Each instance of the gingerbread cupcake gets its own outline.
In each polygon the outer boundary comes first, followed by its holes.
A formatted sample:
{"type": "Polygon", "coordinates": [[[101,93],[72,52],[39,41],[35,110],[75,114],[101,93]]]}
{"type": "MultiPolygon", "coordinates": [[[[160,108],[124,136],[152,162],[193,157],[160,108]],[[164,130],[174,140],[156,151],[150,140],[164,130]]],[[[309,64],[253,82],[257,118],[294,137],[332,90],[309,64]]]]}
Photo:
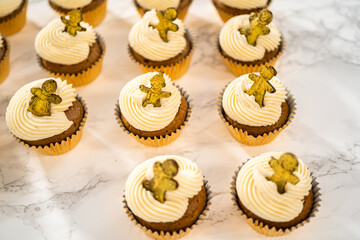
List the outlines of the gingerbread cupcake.
{"type": "Polygon", "coordinates": [[[247,74],[235,79],[228,84],[219,98],[218,106],[218,110],[221,118],[234,138],[240,142],[247,145],[260,145],[268,143],[274,140],[291,122],[295,115],[296,106],[294,97],[290,93],[276,76],[276,70],[272,67],[262,66],[260,73],[247,74]]]}
{"type": "Polygon", "coordinates": [[[10,47],[8,42],[5,37],[0,34],[0,85],[6,79],[9,73],[10,67],[9,54],[10,56],[10,47]]]}
{"type": "Polygon", "coordinates": [[[24,26],[26,22],[26,16],[28,0],[1,0],[0,3],[0,33],[1,33],[7,36],[10,35],[14,34],[21,30],[24,26]]]}
{"type": "Polygon", "coordinates": [[[223,26],[220,32],[218,42],[218,49],[221,57],[231,72],[238,76],[248,73],[260,71],[260,66],[264,64],[270,65],[274,65],[284,50],[285,43],[282,35],[276,26],[272,22],[272,13],[268,10],[262,10],[259,14],[253,13],[249,15],[243,15],[232,18],[223,26]]]}
{"type": "Polygon", "coordinates": [[[248,223],[253,229],[262,234],[269,236],[279,236],[287,234],[309,222],[315,215],[320,205],[320,190],[316,181],[304,163],[294,155],[290,153],[272,152],[268,152],[260,155],[249,160],[241,166],[234,176],[231,187],[234,203],[238,208],[239,212],[245,217],[248,223]]]}
{"type": "Polygon", "coordinates": [[[145,145],[157,147],[171,143],[177,138],[188,121],[191,113],[191,109],[189,97],[184,90],[174,85],[169,77],[162,72],[154,72],[141,75],[130,81],[125,85],[121,91],[118,103],[116,107],[116,118],[120,126],[128,133],[137,140],[145,145]]]}
{"type": "Polygon", "coordinates": [[[49,0],[49,5],[60,15],[64,16],[68,15],[71,10],[78,9],[82,9],[84,21],[95,27],[101,23],[104,19],[106,15],[107,11],[107,0],[75,0],[77,1],[71,0],[49,0]]]}
{"type": "Polygon", "coordinates": [[[268,8],[272,1],[273,0],[212,0],[213,3],[220,17],[223,21],[224,22],[228,21],[231,18],[240,15],[249,14],[253,12],[259,12],[265,8],[268,8]]]}
{"type": "Polygon", "coordinates": [[[207,211],[210,204],[210,192],[209,187],[197,165],[191,161],[182,157],[170,155],[165,155],[153,158],[146,161],[137,166],[130,174],[126,182],[125,189],[125,208],[128,215],[137,226],[139,227],[149,236],[156,239],[177,239],[184,236],[190,232],[195,224],[196,226],[199,219],[205,217],[207,211]]]}
{"type": "Polygon", "coordinates": [[[27,84],[18,90],[11,99],[6,111],[6,122],[9,129],[19,143],[40,153],[50,155],[57,155],[69,151],[77,145],[81,138],[83,129],[87,118],[87,108],[83,100],[77,95],[72,85],[59,79],[43,79],[31,82],[27,84]]]}
{"type": "Polygon", "coordinates": [[[194,51],[194,45],[191,33],[185,26],[181,20],[177,19],[177,13],[175,9],[171,8],[165,11],[165,12],[153,10],[147,12],[140,21],[133,26],[129,35],[129,54],[132,60],[138,64],[144,72],[163,71],[174,80],[179,78],[184,75],[188,68],[194,51]]]}
{"type": "Polygon", "coordinates": [[[103,39],[94,30],[89,24],[82,21],[81,10],[72,10],[69,16],[56,19],[52,21],[37,34],[35,41],[35,47],[38,57],[39,65],[47,72],[54,77],[60,78],[76,86],[81,86],[89,83],[95,80],[101,72],[103,58],[105,51],[105,45],[103,39]]]}
{"type": "Polygon", "coordinates": [[[152,10],[153,9],[164,11],[169,8],[175,8],[178,13],[178,18],[182,20],[184,20],[187,14],[189,8],[193,0],[155,0],[157,1],[151,0],[133,0],[138,12],[142,16],[148,11],[152,10]]]}

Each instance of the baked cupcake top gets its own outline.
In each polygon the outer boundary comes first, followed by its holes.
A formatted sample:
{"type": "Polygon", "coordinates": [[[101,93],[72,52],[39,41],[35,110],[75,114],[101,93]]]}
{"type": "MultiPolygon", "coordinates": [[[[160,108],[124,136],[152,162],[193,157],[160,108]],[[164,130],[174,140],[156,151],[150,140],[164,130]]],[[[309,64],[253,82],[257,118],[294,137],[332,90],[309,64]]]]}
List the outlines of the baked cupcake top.
{"type": "Polygon", "coordinates": [[[9,15],[19,7],[22,2],[22,0],[1,0],[0,3],[0,18],[5,16],[9,15]]]}
{"type": "Polygon", "coordinates": [[[187,43],[185,36],[186,29],[182,21],[179,18],[171,22],[179,27],[175,32],[171,30],[166,33],[167,41],[164,40],[160,35],[159,31],[156,27],[160,22],[157,15],[157,12],[154,8],[153,10],[146,12],[142,19],[133,26],[130,32],[129,37],[129,44],[132,49],[139,54],[145,58],[154,61],[164,61],[172,58],[176,56],[182,52],[185,48],[187,43]]]}
{"type": "Polygon", "coordinates": [[[81,12],[78,10],[72,10],[68,17],[55,19],[39,32],[35,40],[35,48],[38,55],[42,58],[50,62],[59,64],[70,65],[77,64],[87,59],[90,51],[90,47],[96,42],[96,34],[93,28],[89,24],[82,21],[81,12]],[[69,34],[75,31],[75,35],[69,34]],[[69,24],[74,24],[74,26],[69,26],[69,24]]]}
{"type": "Polygon", "coordinates": [[[70,9],[81,8],[91,3],[93,1],[91,0],[75,0],[77,1],[71,0],[49,0],[60,7],[61,7],[65,9],[70,9]]]}
{"type": "MultiPolygon", "coordinates": [[[[259,26],[258,31],[265,31],[261,33],[265,34],[267,35],[259,35],[255,41],[255,45],[249,44],[246,33],[246,28],[250,27],[250,23],[249,18],[254,19],[259,16],[253,13],[250,15],[242,15],[234,17],[225,23],[220,32],[219,41],[221,48],[225,53],[231,57],[236,60],[248,62],[260,60],[264,57],[266,52],[270,52],[275,50],[280,47],[281,38],[281,34],[277,27],[272,23],[267,24],[259,26]],[[242,33],[241,28],[245,31],[242,33]]],[[[268,12],[267,16],[271,15],[271,19],[269,19],[271,22],[272,16],[271,12],[267,10],[263,10],[264,14],[268,12]]],[[[259,17],[262,13],[260,12],[259,17]]]]}
{"type": "Polygon", "coordinates": [[[127,83],[120,92],[119,103],[121,113],[130,124],[137,129],[144,131],[155,131],[163,129],[171,123],[175,118],[180,106],[182,97],[178,88],[172,83],[170,78],[166,75],[158,72],[151,72],[139,76],[127,83]],[[154,78],[156,82],[159,78],[164,80],[165,82],[160,83],[160,91],[164,93],[163,97],[159,98],[160,106],[155,106],[150,103],[145,106],[146,100],[149,94],[144,92],[154,88],[154,78]],[[139,87],[143,85],[145,87],[139,87]]]}
{"type": "Polygon", "coordinates": [[[18,90],[11,99],[6,111],[6,122],[9,129],[15,136],[23,140],[34,141],[49,138],[59,134],[69,129],[73,122],[68,120],[65,113],[73,104],[76,99],[76,93],[73,87],[65,81],[61,81],[61,78],[55,79],[48,78],[34,81],[27,84],[18,90]],[[47,95],[44,95],[44,89],[49,89],[47,95]],[[47,84],[51,84],[51,88],[47,85],[47,84]],[[47,112],[49,116],[45,116],[47,112]]]}
{"type": "Polygon", "coordinates": [[[168,8],[176,8],[179,6],[180,2],[180,0],[136,0],[136,1],[142,8],[149,9],[155,9],[164,11],[168,8]]]}
{"type": "Polygon", "coordinates": [[[243,75],[230,82],[223,93],[222,106],[226,114],[232,119],[241,124],[252,126],[266,126],[275,124],[280,118],[282,111],[281,105],[286,99],[286,89],[282,82],[276,77],[276,70],[270,67],[261,66],[261,73],[255,73],[243,75]],[[274,88],[275,92],[268,89],[263,96],[262,104],[260,104],[250,90],[256,87],[254,80],[263,80],[262,75],[266,77],[267,73],[272,78],[265,83],[269,83],[274,88]],[[267,72],[269,71],[275,71],[273,74],[267,72]]]}
{"type": "Polygon", "coordinates": [[[259,217],[266,220],[274,222],[285,222],[290,221],[298,216],[302,210],[304,197],[308,195],[312,185],[312,180],[311,175],[305,164],[299,159],[297,159],[297,166],[290,171],[285,169],[290,169],[290,166],[295,166],[293,161],[296,157],[291,154],[284,154],[280,152],[268,152],[260,155],[251,159],[243,165],[238,175],[236,181],[236,188],[237,194],[241,202],[246,208],[259,217]],[[278,192],[283,187],[278,187],[275,179],[280,180],[285,180],[285,175],[280,173],[279,170],[290,173],[286,176],[286,182],[283,193],[278,192]]]}
{"type": "Polygon", "coordinates": [[[268,0],[220,0],[218,1],[228,6],[233,8],[242,9],[252,9],[256,8],[265,7],[267,4],[268,0]]]}
{"type": "Polygon", "coordinates": [[[128,205],[132,212],[137,216],[148,222],[172,222],[181,218],[187,210],[189,199],[197,195],[202,188],[203,184],[203,176],[200,170],[195,163],[183,157],[168,155],[164,155],[153,158],[146,161],[137,166],[130,174],[125,185],[125,198],[128,205]],[[168,189],[163,196],[161,191],[151,190],[153,191],[148,190],[148,181],[154,180],[155,171],[157,176],[164,173],[172,172],[171,176],[165,181],[169,181],[163,189],[168,189]],[[177,165],[176,171],[170,171],[174,168],[174,164],[177,165]],[[164,169],[166,165],[168,170],[164,169]],[[164,203],[160,201],[164,199],[164,203]],[[157,194],[152,193],[157,191],[157,194]],[[161,166],[163,169],[159,169],[161,166]]]}

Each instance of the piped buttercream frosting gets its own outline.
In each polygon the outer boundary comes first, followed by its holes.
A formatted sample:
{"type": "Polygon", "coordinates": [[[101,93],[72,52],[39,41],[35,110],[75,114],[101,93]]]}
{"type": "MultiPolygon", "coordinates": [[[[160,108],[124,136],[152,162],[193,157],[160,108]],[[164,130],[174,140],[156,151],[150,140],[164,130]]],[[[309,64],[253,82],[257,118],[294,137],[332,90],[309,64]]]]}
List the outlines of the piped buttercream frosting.
{"type": "Polygon", "coordinates": [[[189,199],[197,195],[202,188],[203,184],[203,176],[200,170],[195,163],[183,157],[168,155],[164,155],[153,158],[146,161],[137,166],[130,174],[126,182],[125,189],[125,197],[127,204],[133,213],[144,220],[150,222],[172,222],[181,218],[187,210],[189,199]],[[146,190],[142,185],[142,181],[152,179],[154,175],[153,172],[153,167],[155,162],[163,162],[168,159],[172,159],[176,161],[179,167],[178,174],[172,178],[178,182],[178,188],[173,191],[167,191],[165,195],[165,203],[161,203],[154,198],[151,192],[146,190]]]}

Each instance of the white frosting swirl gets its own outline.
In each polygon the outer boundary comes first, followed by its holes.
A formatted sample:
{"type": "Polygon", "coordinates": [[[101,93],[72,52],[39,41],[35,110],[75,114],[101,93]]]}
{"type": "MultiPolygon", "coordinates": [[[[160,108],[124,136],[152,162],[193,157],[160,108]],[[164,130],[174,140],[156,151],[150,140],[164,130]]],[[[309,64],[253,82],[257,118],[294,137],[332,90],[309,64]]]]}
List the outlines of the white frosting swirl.
{"type": "MultiPolygon", "coordinates": [[[[250,89],[254,82],[248,78],[249,74],[247,74],[239,77],[229,83],[224,92],[222,101],[222,105],[225,112],[230,118],[241,124],[252,126],[266,126],[275,124],[280,118],[282,111],[281,105],[286,99],[286,89],[282,82],[277,77],[273,77],[269,82],[277,91],[273,93],[266,92],[264,99],[264,107],[261,108],[255,100],[255,96],[249,95],[244,91],[250,89]]],[[[258,75],[260,73],[253,73],[258,75]]]]}
{"type": "Polygon", "coordinates": [[[246,208],[259,217],[272,222],[287,222],[292,220],[298,216],[303,209],[303,205],[304,197],[308,195],[312,185],[311,186],[312,179],[309,171],[303,162],[298,158],[299,164],[298,169],[293,173],[301,180],[295,185],[289,183],[285,185],[285,194],[280,194],[278,193],[276,184],[266,179],[266,177],[271,177],[274,172],[269,163],[271,157],[279,158],[284,153],[278,152],[268,152],[260,155],[250,160],[241,168],[236,181],[236,190],[241,202],[246,208]]]}
{"type": "Polygon", "coordinates": [[[19,7],[22,2],[22,0],[1,0],[0,3],[0,17],[4,17],[11,14],[14,11],[19,7]]]}
{"type": "Polygon", "coordinates": [[[91,0],[57,0],[51,0],[51,2],[52,2],[60,7],[64,8],[65,9],[70,9],[81,8],[91,3],[93,1],[91,0]]]}
{"type": "Polygon", "coordinates": [[[259,60],[263,58],[266,52],[272,51],[279,47],[281,40],[281,36],[280,32],[275,25],[271,23],[267,25],[270,29],[270,33],[267,35],[260,35],[257,40],[256,46],[249,45],[246,39],[246,36],[241,34],[240,33],[239,29],[245,27],[249,25],[249,15],[241,15],[232,18],[224,24],[220,32],[219,40],[222,50],[228,55],[236,60],[248,62],[253,61],[259,60]]]}
{"type": "Polygon", "coordinates": [[[154,9],[147,12],[140,21],[135,24],[132,28],[129,35],[129,43],[132,49],[139,54],[145,58],[154,61],[164,61],[172,58],[176,56],[182,52],[185,48],[187,43],[185,36],[185,27],[180,19],[177,19],[173,22],[178,25],[179,29],[175,32],[170,30],[167,35],[169,42],[164,42],[160,36],[158,30],[152,27],[160,23],[156,15],[156,10],[154,9]]]}
{"type": "Polygon", "coordinates": [[[9,129],[14,135],[23,140],[34,141],[48,138],[54,136],[63,132],[70,128],[73,122],[68,120],[65,113],[76,99],[76,93],[72,85],[58,78],[54,80],[57,82],[57,89],[54,94],[58,95],[62,98],[62,102],[59,104],[55,104],[51,103],[51,116],[47,116],[39,117],[34,115],[28,111],[29,103],[33,95],[30,91],[32,87],[41,87],[43,83],[49,79],[43,79],[31,82],[19,89],[11,99],[6,111],[6,122],[9,129]]]}
{"type": "Polygon", "coordinates": [[[265,7],[267,4],[268,0],[220,0],[218,1],[228,6],[233,8],[242,9],[252,9],[256,8],[265,7]]]}
{"type": "Polygon", "coordinates": [[[136,1],[142,8],[149,9],[155,9],[164,11],[168,8],[177,8],[179,5],[180,4],[180,0],[136,0],[136,1]]]}
{"type": "Polygon", "coordinates": [[[53,63],[68,65],[76,64],[81,62],[87,59],[92,45],[96,40],[96,34],[92,27],[88,23],[82,22],[79,24],[87,30],[82,32],[77,32],[76,36],[73,36],[66,32],[64,32],[65,26],[59,17],[49,23],[46,27],[41,30],[36,37],[35,42],[35,48],[38,55],[42,58],[53,63]]]}
{"type": "Polygon", "coordinates": [[[125,197],[127,204],[133,213],[144,220],[150,222],[172,222],[181,218],[187,210],[188,204],[188,200],[197,195],[202,188],[203,184],[203,176],[195,163],[183,157],[168,155],[164,155],[153,158],[146,161],[137,166],[131,173],[128,178],[125,187],[125,197]],[[172,159],[176,161],[179,166],[179,170],[177,175],[173,178],[178,182],[178,188],[173,191],[167,191],[165,197],[166,201],[162,203],[154,199],[151,192],[142,187],[142,182],[145,180],[149,180],[153,178],[153,166],[156,161],[163,162],[168,159],[172,159]]]}
{"type": "Polygon", "coordinates": [[[144,131],[156,131],[164,128],[170,124],[175,118],[180,106],[182,97],[178,88],[172,83],[170,78],[165,73],[164,75],[166,86],[162,90],[167,92],[171,92],[171,96],[168,98],[161,98],[161,107],[154,107],[151,103],[145,107],[141,106],[146,97],[146,93],[142,92],[139,88],[140,85],[144,85],[151,88],[150,80],[152,77],[158,74],[158,72],[152,72],[141,75],[130,81],[124,86],[120,93],[119,102],[121,113],[130,124],[137,129],[144,131]]]}

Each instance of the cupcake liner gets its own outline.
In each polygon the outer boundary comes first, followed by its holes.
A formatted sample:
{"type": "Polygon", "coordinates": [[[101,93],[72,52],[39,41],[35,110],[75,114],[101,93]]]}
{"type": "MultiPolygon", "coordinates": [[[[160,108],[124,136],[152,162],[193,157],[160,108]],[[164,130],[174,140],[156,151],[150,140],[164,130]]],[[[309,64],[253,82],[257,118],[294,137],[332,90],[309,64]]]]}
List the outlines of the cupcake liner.
{"type": "Polygon", "coordinates": [[[224,110],[222,106],[222,100],[223,94],[226,88],[225,86],[218,100],[217,107],[218,105],[218,112],[221,119],[225,124],[232,136],[239,142],[246,145],[252,146],[256,146],[263,145],[269,143],[275,139],[293,120],[297,110],[294,96],[290,92],[287,88],[286,90],[287,94],[286,97],[286,101],[289,107],[289,115],[287,120],[285,124],[280,128],[268,133],[255,137],[251,135],[246,131],[244,131],[233,126],[227,121],[224,115],[224,110]]]}
{"type": "Polygon", "coordinates": [[[191,100],[185,90],[176,85],[176,86],[179,90],[180,91],[182,96],[184,96],[186,100],[188,105],[188,109],[186,118],[182,125],[172,133],[164,135],[165,136],[147,137],[140,137],[140,136],[133,133],[128,130],[123,123],[121,117],[121,112],[118,101],[115,107],[115,114],[116,120],[120,127],[128,134],[139,142],[147,146],[154,147],[159,147],[167,145],[175,141],[180,135],[183,129],[188,122],[191,116],[192,110],[191,100]]]}
{"type": "Polygon", "coordinates": [[[123,204],[124,202],[124,208],[126,211],[126,213],[132,222],[138,227],[145,232],[146,235],[154,239],[163,240],[172,240],[179,239],[185,236],[197,225],[203,221],[209,211],[209,207],[211,206],[212,192],[210,191],[210,187],[207,180],[204,180],[204,185],[206,190],[207,198],[207,202],[205,207],[202,213],[201,213],[196,221],[192,226],[187,228],[183,230],[170,232],[158,231],[154,231],[146,227],[141,225],[136,219],[128,206],[124,195],[124,199],[123,204]]]}
{"type": "Polygon", "coordinates": [[[178,60],[178,62],[170,64],[171,65],[153,66],[149,66],[145,64],[142,63],[135,58],[131,52],[131,48],[129,44],[128,47],[128,54],[131,60],[141,67],[140,68],[145,72],[144,73],[158,71],[156,72],[162,71],[166,74],[173,80],[179,79],[181,77],[186,73],[190,65],[191,60],[195,50],[196,45],[196,41],[195,41],[192,33],[188,28],[187,31],[190,40],[191,48],[191,49],[187,55],[181,59],[178,60]]]}
{"type": "Polygon", "coordinates": [[[8,36],[16,33],[21,30],[24,26],[26,22],[26,16],[27,10],[28,0],[25,0],[25,4],[23,8],[20,12],[9,19],[0,22],[0,31],[3,35],[8,36]]]}
{"type": "Polygon", "coordinates": [[[42,63],[40,56],[37,56],[38,63],[41,68],[47,73],[51,75],[52,77],[56,78],[60,78],[64,81],[65,79],[70,84],[71,84],[75,87],[83,86],[92,82],[98,77],[101,71],[102,67],[103,60],[106,49],[104,40],[101,36],[97,34],[97,40],[100,45],[102,52],[100,56],[91,66],[86,69],[81,71],[82,72],[70,74],[71,73],[58,73],[47,70],[43,64],[42,63]]]}
{"type": "MultiPolygon", "coordinates": [[[[107,13],[107,0],[105,0],[98,6],[88,11],[83,11],[82,15],[83,19],[83,21],[94,27],[98,26],[104,19],[107,13]]],[[[61,11],[58,9],[53,8],[53,10],[59,14],[59,15],[64,16],[68,15],[69,11],[61,11]]],[[[50,6],[52,7],[51,3],[50,6]]]]}
{"type": "MultiPolygon", "coordinates": [[[[184,8],[180,9],[176,9],[178,13],[178,18],[183,21],[184,20],[186,16],[190,6],[193,0],[190,0],[186,6],[184,8]]],[[[140,6],[136,1],[137,0],[133,0],[133,2],[140,16],[143,16],[148,10],[141,7],[140,6]]]]}
{"type": "Polygon", "coordinates": [[[312,209],[307,218],[295,225],[290,228],[278,228],[274,227],[270,228],[267,224],[249,217],[244,213],[240,206],[236,190],[236,179],[239,172],[241,168],[246,162],[244,162],[242,166],[241,166],[236,170],[232,180],[230,189],[231,189],[232,200],[234,205],[237,209],[237,210],[241,215],[254,230],[261,234],[272,237],[282,236],[292,232],[292,231],[297,229],[305,225],[303,224],[309,223],[312,218],[314,218],[320,206],[321,198],[320,188],[318,182],[311,172],[312,182],[312,188],[314,196],[312,209]]]}
{"type": "Polygon", "coordinates": [[[10,68],[10,46],[8,41],[4,38],[3,37],[3,41],[5,42],[7,48],[5,54],[0,60],[0,84],[5,81],[5,80],[9,74],[10,68]]]}
{"type": "Polygon", "coordinates": [[[279,58],[283,53],[285,49],[286,43],[284,38],[282,34],[281,36],[281,40],[279,48],[280,48],[278,53],[272,58],[259,64],[246,64],[240,63],[235,60],[225,56],[222,54],[220,44],[218,38],[217,44],[218,50],[222,59],[225,63],[231,72],[236,76],[240,76],[249,73],[256,72],[260,72],[260,69],[262,65],[268,65],[274,66],[277,61],[279,58]]]}
{"type": "Polygon", "coordinates": [[[72,135],[68,137],[60,142],[52,143],[50,145],[42,146],[32,146],[26,143],[21,139],[15,136],[13,137],[17,140],[16,141],[28,148],[32,149],[38,152],[39,153],[46,155],[60,155],[65,153],[71,150],[80,142],[82,135],[83,129],[87,120],[88,114],[88,109],[85,102],[84,101],[79,95],[75,98],[82,104],[84,111],[84,115],[79,127],[79,129],[72,135]]]}
{"type": "Polygon", "coordinates": [[[212,0],[214,6],[223,22],[225,23],[226,22],[233,17],[240,15],[249,14],[252,12],[256,12],[257,13],[261,11],[263,9],[264,9],[268,8],[272,1],[273,0],[269,0],[266,6],[265,7],[260,9],[260,11],[258,9],[257,11],[253,9],[246,10],[244,9],[242,14],[235,14],[227,11],[223,9],[218,8],[217,5],[216,0],[212,0]]]}

